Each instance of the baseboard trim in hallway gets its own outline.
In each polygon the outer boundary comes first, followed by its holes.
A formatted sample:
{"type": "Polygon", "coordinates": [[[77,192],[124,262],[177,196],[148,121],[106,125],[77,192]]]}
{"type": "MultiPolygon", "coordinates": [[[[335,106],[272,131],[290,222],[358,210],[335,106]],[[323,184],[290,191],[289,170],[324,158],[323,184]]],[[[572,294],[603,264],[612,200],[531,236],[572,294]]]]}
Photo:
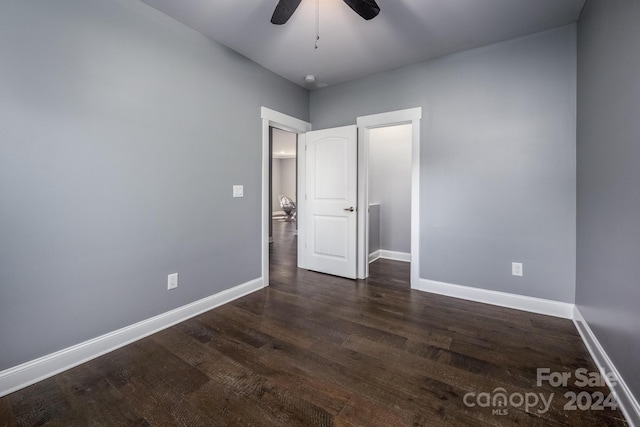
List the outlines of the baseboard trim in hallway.
{"type": "Polygon", "coordinates": [[[373,252],[369,255],[369,263],[374,262],[379,259],[385,259],[406,262],[411,262],[411,254],[409,253],[393,251],[381,249],[373,252]]]}
{"type": "Polygon", "coordinates": [[[261,277],[170,311],[87,341],[0,372],[0,397],[11,393],[67,370],[150,335],[217,307],[254,292],[263,288],[263,281],[261,277]]]}

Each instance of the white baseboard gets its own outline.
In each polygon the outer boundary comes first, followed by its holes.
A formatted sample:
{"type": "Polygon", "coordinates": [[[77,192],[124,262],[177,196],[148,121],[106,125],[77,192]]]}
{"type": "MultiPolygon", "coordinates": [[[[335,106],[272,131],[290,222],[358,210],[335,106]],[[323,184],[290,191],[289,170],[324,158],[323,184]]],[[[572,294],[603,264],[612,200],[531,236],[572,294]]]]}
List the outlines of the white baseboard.
{"type": "Polygon", "coordinates": [[[402,252],[392,251],[381,249],[380,252],[380,258],[393,260],[406,262],[410,262],[411,260],[411,254],[409,253],[402,252]]]}
{"type": "Polygon", "coordinates": [[[263,278],[259,278],[151,318],[87,341],[0,372],[0,397],[4,396],[93,359],[195,316],[263,288],[263,278]]]}
{"type": "Polygon", "coordinates": [[[640,426],[640,405],[628,387],[620,374],[580,312],[578,307],[574,307],[574,312],[573,321],[583,341],[601,374],[605,378],[621,409],[631,427],[640,426]],[[607,374],[613,374],[616,381],[616,385],[612,385],[607,374]]]}
{"type": "Polygon", "coordinates": [[[411,254],[403,252],[392,251],[381,249],[369,254],[369,263],[373,262],[380,258],[405,262],[411,262],[411,254]]]}
{"type": "Polygon", "coordinates": [[[452,284],[424,279],[420,279],[419,284],[417,289],[422,291],[489,304],[568,319],[573,319],[573,304],[502,292],[452,284]]]}

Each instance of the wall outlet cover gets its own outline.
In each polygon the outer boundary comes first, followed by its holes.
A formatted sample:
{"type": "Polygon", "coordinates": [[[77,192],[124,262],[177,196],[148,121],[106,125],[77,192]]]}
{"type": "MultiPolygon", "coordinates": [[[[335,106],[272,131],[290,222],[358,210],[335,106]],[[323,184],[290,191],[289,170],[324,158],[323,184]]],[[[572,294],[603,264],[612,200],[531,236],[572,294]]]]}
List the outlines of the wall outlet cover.
{"type": "Polygon", "coordinates": [[[178,287],[178,273],[172,273],[174,274],[169,274],[168,277],[167,289],[169,290],[174,289],[178,287]]]}
{"type": "Polygon", "coordinates": [[[522,277],[523,275],[523,264],[521,263],[513,262],[512,265],[512,275],[515,276],[522,277]]]}
{"type": "Polygon", "coordinates": [[[235,198],[239,198],[243,197],[243,185],[233,185],[233,197],[235,198]]]}

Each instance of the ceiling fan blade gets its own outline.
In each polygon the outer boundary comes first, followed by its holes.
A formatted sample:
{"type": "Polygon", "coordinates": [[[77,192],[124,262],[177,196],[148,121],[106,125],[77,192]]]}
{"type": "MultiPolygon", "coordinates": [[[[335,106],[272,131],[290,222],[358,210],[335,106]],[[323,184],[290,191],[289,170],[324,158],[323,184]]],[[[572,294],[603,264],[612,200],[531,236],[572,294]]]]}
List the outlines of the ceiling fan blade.
{"type": "Polygon", "coordinates": [[[280,0],[275,9],[270,22],[276,25],[281,25],[287,22],[293,14],[299,5],[302,0],[280,0]]]}
{"type": "Polygon", "coordinates": [[[369,20],[374,18],[378,15],[380,11],[379,7],[374,0],[344,0],[345,3],[359,15],[366,20],[369,20]]]}

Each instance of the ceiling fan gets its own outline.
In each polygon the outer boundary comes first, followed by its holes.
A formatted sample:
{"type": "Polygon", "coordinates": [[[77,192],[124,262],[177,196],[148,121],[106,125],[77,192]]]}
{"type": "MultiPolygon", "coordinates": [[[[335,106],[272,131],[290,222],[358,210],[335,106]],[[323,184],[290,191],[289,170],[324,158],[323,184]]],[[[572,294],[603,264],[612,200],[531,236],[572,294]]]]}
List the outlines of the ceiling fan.
{"type": "MultiPolygon", "coordinates": [[[[293,14],[301,2],[301,0],[280,0],[276,7],[270,22],[277,25],[285,24],[293,14]]],[[[369,20],[377,16],[380,11],[379,7],[374,0],[343,0],[348,6],[364,19],[369,20]]]]}

